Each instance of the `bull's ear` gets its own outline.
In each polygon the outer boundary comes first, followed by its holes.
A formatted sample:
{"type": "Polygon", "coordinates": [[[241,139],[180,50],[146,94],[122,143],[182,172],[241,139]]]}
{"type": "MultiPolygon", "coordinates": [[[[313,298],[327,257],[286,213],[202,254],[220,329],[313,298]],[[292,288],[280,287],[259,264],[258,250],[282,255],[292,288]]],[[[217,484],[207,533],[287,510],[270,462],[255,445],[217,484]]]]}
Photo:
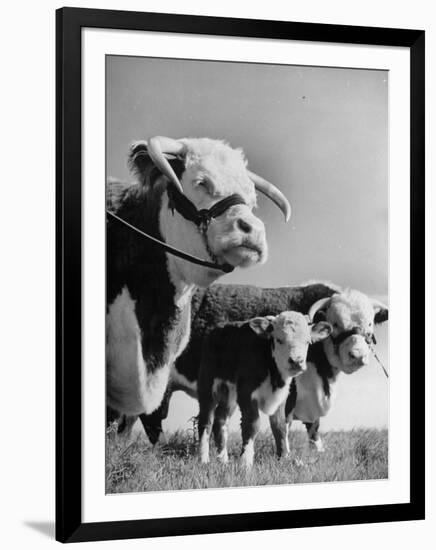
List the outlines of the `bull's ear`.
{"type": "MultiPolygon", "coordinates": [[[[130,170],[138,179],[142,184],[153,184],[154,182],[162,173],[153,161],[148,149],[148,145],[147,141],[137,141],[132,144],[129,151],[128,162],[130,170]]],[[[178,179],[180,179],[185,168],[184,163],[181,159],[172,154],[165,153],[164,156],[175,173],[178,179]]]]}
{"type": "Polygon", "coordinates": [[[148,152],[148,146],[146,141],[138,141],[131,144],[128,159],[129,169],[141,180],[144,182],[147,168],[150,164],[150,156],[148,152]]]}
{"type": "Polygon", "coordinates": [[[373,299],[371,300],[374,310],[374,322],[375,324],[379,324],[384,322],[388,320],[388,307],[384,304],[377,300],[373,299]]]}
{"type": "Polygon", "coordinates": [[[332,327],[329,322],[321,321],[312,325],[311,330],[311,338],[312,344],[325,339],[332,333],[332,327]]]}
{"type": "Polygon", "coordinates": [[[269,316],[266,317],[258,317],[251,319],[248,323],[249,326],[254,333],[264,338],[268,338],[271,334],[273,329],[273,324],[272,322],[275,317],[269,316]]]}

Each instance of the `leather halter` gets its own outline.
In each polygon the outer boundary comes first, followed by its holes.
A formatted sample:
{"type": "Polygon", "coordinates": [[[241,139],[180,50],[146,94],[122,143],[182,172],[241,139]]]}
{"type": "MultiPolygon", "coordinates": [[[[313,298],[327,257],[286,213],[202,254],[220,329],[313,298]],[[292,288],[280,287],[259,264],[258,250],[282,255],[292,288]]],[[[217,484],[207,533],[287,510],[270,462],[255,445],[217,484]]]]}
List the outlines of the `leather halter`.
{"type": "Polygon", "coordinates": [[[336,336],[330,336],[334,346],[336,353],[338,353],[340,345],[349,337],[353,335],[361,335],[365,340],[373,354],[376,360],[379,364],[383,371],[386,377],[389,378],[389,375],[387,371],[377,354],[374,347],[377,343],[374,333],[367,333],[360,327],[354,327],[351,329],[343,332],[336,336]]]}
{"type": "Polygon", "coordinates": [[[187,220],[193,222],[202,232],[206,231],[211,220],[218,217],[223,214],[226,210],[235,205],[246,204],[245,200],[240,195],[236,193],[224,198],[212,206],[211,208],[198,210],[192,202],[183,194],[173,186],[168,186],[167,191],[170,200],[169,204],[169,208],[178,212],[187,220]]]}
{"type": "Polygon", "coordinates": [[[360,327],[356,326],[335,336],[331,335],[331,339],[336,348],[336,349],[348,338],[353,335],[361,335],[369,345],[373,343],[375,344],[375,336],[371,333],[367,333],[360,327]]]}
{"type": "Polygon", "coordinates": [[[173,211],[175,210],[187,220],[193,222],[199,229],[204,241],[205,245],[207,251],[214,261],[210,262],[189,254],[171,246],[164,242],[152,236],[129,223],[109,210],[106,212],[112,217],[143,236],[169,253],[180,258],[195,264],[229,273],[234,270],[234,266],[227,263],[219,264],[210,249],[207,239],[207,230],[211,220],[218,217],[223,214],[226,210],[235,205],[246,204],[245,200],[238,194],[233,194],[220,200],[210,208],[198,210],[194,204],[184,195],[172,186],[168,185],[167,190],[169,201],[169,208],[173,211]]]}

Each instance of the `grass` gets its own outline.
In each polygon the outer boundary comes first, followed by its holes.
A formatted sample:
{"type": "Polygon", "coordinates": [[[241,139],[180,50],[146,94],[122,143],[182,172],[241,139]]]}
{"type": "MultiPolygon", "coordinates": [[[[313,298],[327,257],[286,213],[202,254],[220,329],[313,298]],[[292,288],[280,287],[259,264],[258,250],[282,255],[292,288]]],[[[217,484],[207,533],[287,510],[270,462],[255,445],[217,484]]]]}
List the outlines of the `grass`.
{"type": "Polygon", "coordinates": [[[116,426],[112,425],[107,431],[106,448],[106,493],[113,493],[198,489],[224,487],[275,485],[283,484],[378,479],[386,479],[388,475],[388,430],[358,429],[347,431],[331,431],[322,435],[326,451],[320,454],[308,447],[306,433],[298,431],[290,433],[291,455],[283,459],[277,459],[274,453],[273,439],[270,432],[261,432],[256,440],[254,466],[248,474],[238,463],[241,445],[239,433],[231,434],[229,441],[230,459],[228,465],[217,463],[213,446],[211,450],[211,462],[206,465],[200,464],[196,454],[197,446],[195,431],[176,432],[167,436],[167,444],[153,449],[145,435],[137,435],[130,439],[116,434],[116,426]]]}

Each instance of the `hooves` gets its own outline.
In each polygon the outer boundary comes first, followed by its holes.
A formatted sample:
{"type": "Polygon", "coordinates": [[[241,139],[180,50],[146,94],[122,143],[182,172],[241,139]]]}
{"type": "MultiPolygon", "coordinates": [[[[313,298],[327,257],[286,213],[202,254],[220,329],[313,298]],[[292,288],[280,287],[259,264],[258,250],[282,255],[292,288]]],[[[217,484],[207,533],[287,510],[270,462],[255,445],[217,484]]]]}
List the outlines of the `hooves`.
{"type": "Polygon", "coordinates": [[[323,441],[320,439],[316,439],[318,440],[309,440],[309,445],[311,449],[315,450],[319,453],[324,453],[325,451],[325,447],[323,441]]]}

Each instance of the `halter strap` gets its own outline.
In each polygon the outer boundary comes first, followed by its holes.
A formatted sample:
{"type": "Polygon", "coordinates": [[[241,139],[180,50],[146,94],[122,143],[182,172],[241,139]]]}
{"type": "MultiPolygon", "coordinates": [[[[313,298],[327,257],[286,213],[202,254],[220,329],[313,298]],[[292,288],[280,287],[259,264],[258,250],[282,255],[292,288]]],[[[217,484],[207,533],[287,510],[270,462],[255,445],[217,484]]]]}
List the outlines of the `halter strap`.
{"type": "Polygon", "coordinates": [[[331,335],[330,337],[335,347],[336,352],[338,352],[338,349],[342,342],[343,342],[349,337],[356,334],[363,336],[370,349],[374,356],[376,360],[382,369],[386,377],[389,378],[389,374],[381,361],[378,356],[375,350],[375,346],[377,342],[374,334],[370,333],[366,333],[361,327],[354,327],[351,329],[343,332],[335,337],[331,335]]]}
{"type": "Polygon", "coordinates": [[[198,210],[190,200],[173,186],[168,186],[167,191],[170,200],[169,205],[170,208],[178,212],[187,220],[192,222],[199,227],[202,232],[206,231],[211,219],[218,217],[224,213],[228,209],[232,206],[246,204],[245,200],[240,195],[236,193],[224,198],[216,203],[211,208],[198,210]]]}
{"type": "Polygon", "coordinates": [[[133,230],[169,253],[175,256],[200,266],[207,267],[222,271],[225,273],[231,273],[235,268],[229,264],[219,264],[207,261],[194,256],[177,249],[139,229],[118,216],[109,210],[106,211],[109,216],[133,230]]]}
{"type": "Polygon", "coordinates": [[[353,335],[360,335],[364,337],[365,341],[369,344],[373,343],[375,339],[374,335],[366,332],[360,327],[353,327],[353,328],[343,332],[336,336],[331,335],[330,337],[332,341],[336,348],[337,348],[349,337],[353,335]]]}

